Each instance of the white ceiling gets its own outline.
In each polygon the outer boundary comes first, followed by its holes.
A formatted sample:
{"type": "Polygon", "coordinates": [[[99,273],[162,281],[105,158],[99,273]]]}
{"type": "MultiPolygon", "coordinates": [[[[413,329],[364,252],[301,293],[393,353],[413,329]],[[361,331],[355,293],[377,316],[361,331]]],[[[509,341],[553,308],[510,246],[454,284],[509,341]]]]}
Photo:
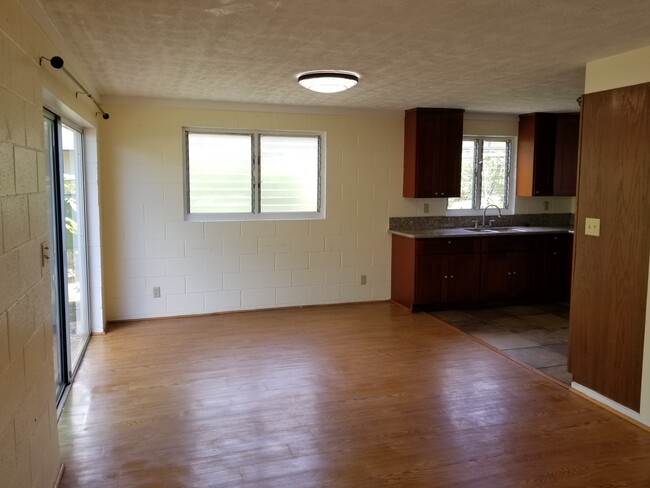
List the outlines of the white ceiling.
{"type": "Polygon", "coordinates": [[[583,91],[585,62],[650,45],[650,0],[209,0],[39,0],[80,63],[79,70],[85,72],[102,96],[128,96],[292,105],[348,107],[401,110],[417,106],[465,108],[470,111],[517,113],[548,111],[577,110],[576,99],[583,91]],[[345,93],[325,95],[312,93],[295,83],[300,71],[332,69],[355,71],[361,75],[361,84],[345,93]]]}

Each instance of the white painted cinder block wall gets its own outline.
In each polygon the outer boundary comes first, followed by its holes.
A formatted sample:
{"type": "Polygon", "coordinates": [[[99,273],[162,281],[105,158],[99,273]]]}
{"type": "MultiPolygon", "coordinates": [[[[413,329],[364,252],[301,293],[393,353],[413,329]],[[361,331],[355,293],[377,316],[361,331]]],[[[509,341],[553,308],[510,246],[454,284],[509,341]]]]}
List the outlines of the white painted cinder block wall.
{"type": "Polygon", "coordinates": [[[249,309],[388,299],[390,295],[390,241],[388,233],[388,215],[414,215],[417,210],[417,202],[401,199],[403,138],[403,115],[397,112],[376,114],[320,114],[308,111],[297,113],[263,110],[179,108],[147,105],[113,103],[106,107],[111,114],[110,124],[104,125],[100,147],[102,203],[107,309],[108,319],[155,317],[249,309]],[[285,130],[310,130],[327,132],[326,219],[310,221],[185,222],[183,214],[182,167],[182,126],[285,130]],[[153,298],[152,289],[161,286],[162,298],[153,298]],[[360,275],[367,275],[367,285],[360,285],[360,275]]]}
{"type": "Polygon", "coordinates": [[[40,244],[48,239],[43,144],[43,126],[41,88],[38,60],[43,44],[42,35],[20,3],[13,0],[3,0],[0,22],[0,159],[0,454],[0,486],[48,487],[56,475],[59,459],[56,413],[54,400],[52,330],[50,318],[50,286],[48,269],[41,266],[40,244]]]}
{"type": "Polygon", "coordinates": [[[53,348],[50,279],[49,267],[41,267],[41,244],[49,239],[48,233],[46,163],[43,150],[43,117],[44,95],[46,91],[55,99],[88,120],[94,120],[95,113],[86,96],[76,100],[75,88],[63,73],[39,66],[39,56],[67,55],[54,45],[50,37],[40,28],[33,15],[38,6],[33,0],[3,0],[0,15],[0,149],[0,485],[11,487],[51,487],[56,478],[59,467],[59,445],[54,391],[53,348]]]}

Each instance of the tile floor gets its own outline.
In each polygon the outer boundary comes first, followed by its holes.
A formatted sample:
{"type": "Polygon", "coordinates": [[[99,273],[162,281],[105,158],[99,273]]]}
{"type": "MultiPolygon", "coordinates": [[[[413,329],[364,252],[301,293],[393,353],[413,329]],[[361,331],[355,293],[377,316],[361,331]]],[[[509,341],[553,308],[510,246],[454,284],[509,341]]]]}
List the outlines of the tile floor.
{"type": "Polygon", "coordinates": [[[526,363],[567,384],[571,384],[572,376],[567,370],[568,325],[569,309],[568,304],[538,304],[531,306],[515,306],[495,308],[457,310],[432,312],[434,316],[491,345],[514,358],[526,363]]]}

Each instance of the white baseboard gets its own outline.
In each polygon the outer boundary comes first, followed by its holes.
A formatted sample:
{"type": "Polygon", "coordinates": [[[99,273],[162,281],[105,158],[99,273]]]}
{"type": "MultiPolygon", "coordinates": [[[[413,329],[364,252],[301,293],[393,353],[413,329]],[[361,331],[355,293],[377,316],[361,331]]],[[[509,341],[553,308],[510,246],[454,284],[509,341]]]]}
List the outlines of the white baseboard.
{"type": "Polygon", "coordinates": [[[642,417],[639,413],[612,400],[595,391],[592,390],[573,381],[570,386],[577,391],[603,405],[638,423],[650,428],[650,419],[642,417]]]}

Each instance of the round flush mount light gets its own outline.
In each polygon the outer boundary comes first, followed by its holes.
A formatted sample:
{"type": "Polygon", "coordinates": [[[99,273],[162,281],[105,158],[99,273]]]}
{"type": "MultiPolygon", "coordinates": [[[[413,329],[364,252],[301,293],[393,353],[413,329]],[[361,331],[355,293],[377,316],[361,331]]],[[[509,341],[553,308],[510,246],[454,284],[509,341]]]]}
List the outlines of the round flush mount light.
{"type": "Polygon", "coordinates": [[[315,71],[301,74],[298,78],[298,83],[304,87],[310,90],[321,93],[334,93],[343,91],[353,87],[358,83],[360,77],[356,74],[351,72],[333,71],[315,71]]]}

